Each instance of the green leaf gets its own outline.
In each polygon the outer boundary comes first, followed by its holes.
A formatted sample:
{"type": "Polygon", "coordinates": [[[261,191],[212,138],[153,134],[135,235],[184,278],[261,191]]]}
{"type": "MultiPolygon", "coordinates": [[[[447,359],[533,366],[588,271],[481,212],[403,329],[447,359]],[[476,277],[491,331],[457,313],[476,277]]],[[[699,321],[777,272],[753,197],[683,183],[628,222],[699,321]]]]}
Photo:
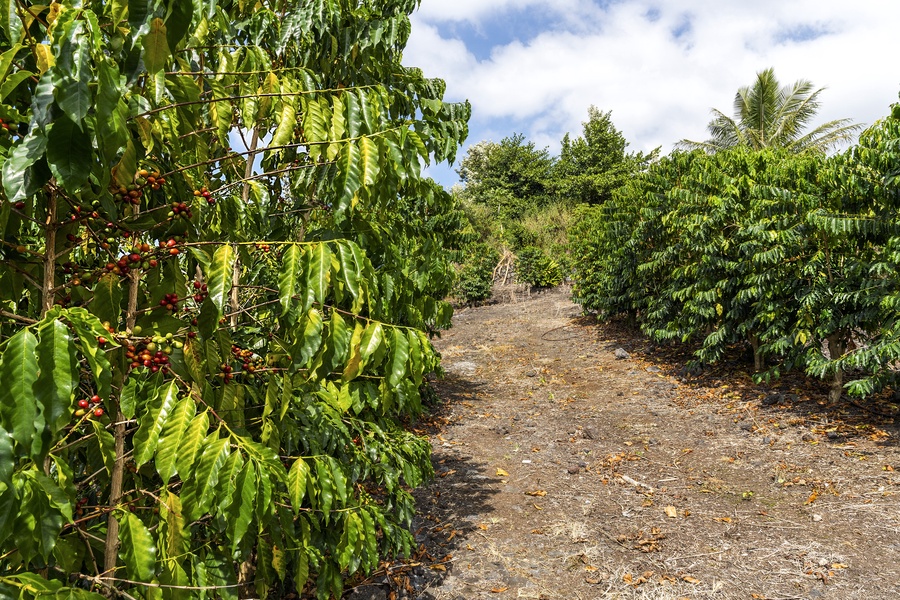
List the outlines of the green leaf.
{"type": "Polygon", "coordinates": [[[360,340],[360,353],[362,361],[361,369],[367,366],[373,369],[379,367],[384,356],[386,349],[384,341],[384,331],[381,323],[377,322],[370,322],[366,327],[360,340]]]}
{"type": "Polygon", "coordinates": [[[296,244],[291,244],[285,251],[282,257],[281,271],[279,277],[279,297],[282,308],[282,315],[289,315],[292,311],[292,307],[296,304],[294,298],[297,294],[298,287],[300,283],[300,276],[302,272],[302,263],[303,251],[302,247],[296,244]]]}
{"type": "MultiPolygon", "coordinates": [[[[306,285],[312,300],[320,304],[324,304],[327,296],[330,279],[332,252],[326,243],[320,243],[313,246],[308,251],[308,269],[306,275],[306,285]]],[[[309,298],[306,305],[305,310],[309,308],[309,298]]]]}
{"type": "Polygon", "coordinates": [[[135,515],[127,511],[122,511],[116,516],[119,520],[121,541],[119,553],[125,564],[127,572],[130,578],[141,582],[149,582],[153,579],[155,572],[157,549],[153,543],[153,539],[149,531],[142,521],[135,515]]]}
{"type": "Polygon", "coordinates": [[[139,467],[149,461],[156,453],[161,433],[166,425],[170,415],[178,402],[178,386],[173,380],[161,390],[157,399],[152,402],[146,415],[139,419],[139,427],[133,438],[134,444],[134,463],[139,467]]]}
{"type": "Polygon", "coordinates": [[[113,471],[116,460],[115,439],[105,428],[99,421],[92,419],[90,422],[98,441],[98,445],[103,462],[110,477],[113,471]]]}
{"type": "Polygon", "coordinates": [[[302,458],[298,458],[291,467],[288,473],[288,479],[287,481],[288,491],[295,514],[298,514],[302,506],[302,502],[306,492],[310,469],[308,465],[302,458]]]}
{"type": "Polygon", "coordinates": [[[210,301],[217,310],[217,321],[222,315],[231,287],[235,255],[232,246],[225,244],[217,249],[207,273],[207,282],[210,301]]]}
{"type": "Polygon", "coordinates": [[[194,417],[190,424],[183,435],[176,456],[176,471],[186,477],[190,474],[194,467],[194,464],[203,447],[203,443],[207,435],[209,428],[209,418],[208,411],[204,410],[203,412],[194,417]]]}
{"type": "Polygon", "coordinates": [[[196,407],[194,400],[189,396],[178,402],[167,419],[160,434],[156,457],[154,462],[157,471],[164,482],[168,482],[177,472],[176,463],[177,452],[183,441],[185,434],[195,415],[196,407]]]}
{"type": "Polygon", "coordinates": [[[368,186],[374,185],[380,170],[380,156],[378,147],[369,137],[364,137],[359,139],[360,151],[360,174],[363,185],[368,186]]]}
{"type": "Polygon", "coordinates": [[[167,39],[167,29],[165,24],[161,18],[155,18],[151,21],[149,32],[142,39],[144,65],[148,73],[153,74],[164,69],[168,63],[170,54],[170,50],[167,39]]]}
{"type": "Polygon", "coordinates": [[[389,367],[387,378],[388,385],[393,388],[399,385],[402,380],[408,375],[407,368],[407,363],[409,356],[409,342],[404,330],[395,327],[391,332],[391,337],[389,367]]]}
{"type": "MultiPolygon", "coordinates": [[[[278,116],[278,124],[272,139],[271,146],[275,147],[284,146],[292,141],[297,124],[296,112],[297,110],[297,100],[296,96],[284,96],[281,100],[281,109],[278,116]]],[[[285,92],[291,91],[289,87],[285,86],[285,92]]]]}
{"type": "Polygon", "coordinates": [[[82,308],[72,308],[63,312],[75,329],[81,345],[81,350],[93,372],[97,392],[103,399],[111,396],[111,383],[112,369],[105,351],[114,347],[110,335],[98,318],[82,308]],[[99,342],[100,338],[106,339],[107,343],[101,347],[99,342]]]}
{"type": "Polygon", "coordinates": [[[3,164],[2,173],[3,188],[10,203],[22,201],[36,192],[43,183],[32,170],[32,166],[43,156],[47,148],[47,139],[40,129],[32,129],[22,142],[16,145],[3,164]]]}
{"type": "Polygon", "coordinates": [[[185,484],[181,498],[187,520],[192,521],[200,517],[210,509],[218,481],[219,473],[230,453],[228,438],[212,440],[205,446],[193,472],[185,484]]]}
{"type": "Polygon", "coordinates": [[[22,70],[15,73],[6,78],[0,86],[0,101],[4,100],[7,96],[17,88],[19,84],[26,80],[34,75],[31,71],[22,70]]]}
{"type": "Polygon", "coordinates": [[[50,128],[48,135],[47,160],[51,171],[60,185],[70,192],[75,192],[82,188],[87,182],[91,172],[92,154],[92,146],[90,134],[65,116],[60,116],[50,128]]]}
{"type": "Polygon", "coordinates": [[[43,419],[53,435],[57,434],[71,420],[76,391],[80,377],[74,340],[67,326],[56,318],[41,323],[38,330],[39,340],[36,350],[39,372],[33,388],[34,395],[41,407],[43,419]]]}
{"type": "Polygon", "coordinates": [[[0,362],[0,415],[3,427],[26,451],[30,450],[35,431],[35,421],[37,414],[37,406],[33,393],[33,387],[38,378],[38,362],[35,352],[39,340],[27,329],[22,329],[7,341],[0,362]]]}
{"type": "Polygon", "coordinates": [[[93,293],[93,298],[90,304],[90,310],[98,319],[112,323],[118,323],[121,311],[122,289],[121,289],[119,277],[112,273],[106,273],[100,277],[94,287],[93,293]]]}
{"type": "Polygon", "coordinates": [[[257,492],[257,483],[256,466],[249,460],[235,481],[233,497],[227,512],[229,533],[232,543],[232,552],[234,552],[247,532],[254,515],[254,503],[257,492]]]}
{"type": "Polygon", "coordinates": [[[335,208],[335,216],[340,219],[346,211],[354,205],[354,197],[362,185],[360,163],[360,148],[355,142],[348,142],[343,145],[340,157],[338,159],[338,175],[336,181],[337,202],[335,208]]]}

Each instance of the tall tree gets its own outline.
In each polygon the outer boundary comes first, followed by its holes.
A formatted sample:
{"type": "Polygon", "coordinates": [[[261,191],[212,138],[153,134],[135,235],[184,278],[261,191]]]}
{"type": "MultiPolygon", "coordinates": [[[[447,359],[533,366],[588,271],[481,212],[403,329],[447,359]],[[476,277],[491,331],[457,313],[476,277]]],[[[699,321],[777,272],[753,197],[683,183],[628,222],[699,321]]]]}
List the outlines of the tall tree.
{"type": "Polygon", "coordinates": [[[516,218],[521,216],[530,208],[543,205],[547,200],[547,184],[554,162],[546,148],[538,149],[533,142],[526,142],[524,134],[515,134],[505,138],[499,143],[484,141],[472,146],[462,161],[457,171],[465,185],[464,198],[493,207],[505,216],[516,218]]]}
{"type": "Polygon", "coordinates": [[[734,116],[730,117],[717,109],[712,109],[713,118],[707,126],[711,138],[701,142],[683,140],[677,145],[683,149],[701,149],[711,153],[738,146],[746,146],[753,149],[772,148],[783,148],[793,152],[813,151],[825,152],[845,142],[851,141],[861,126],[848,119],[837,119],[820,125],[811,131],[806,131],[820,109],[819,97],[825,88],[814,89],[809,80],[799,80],[790,85],[781,85],[775,75],[774,69],[770,68],[759,72],[753,85],[741,87],[735,95],[734,104],[734,116]]]}
{"type": "Polygon", "coordinates": [[[558,200],[568,204],[582,203],[599,204],[610,199],[614,191],[624,185],[634,173],[644,168],[656,155],[656,150],[647,155],[642,153],[626,154],[627,143],[622,133],[616,129],[611,119],[611,111],[603,112],[591,105],[588,110],[588,120],[582,124],[582,136],[572,140],[568,132],[562,140],[560,156],[555,165],[549,187],[558,200]]]}

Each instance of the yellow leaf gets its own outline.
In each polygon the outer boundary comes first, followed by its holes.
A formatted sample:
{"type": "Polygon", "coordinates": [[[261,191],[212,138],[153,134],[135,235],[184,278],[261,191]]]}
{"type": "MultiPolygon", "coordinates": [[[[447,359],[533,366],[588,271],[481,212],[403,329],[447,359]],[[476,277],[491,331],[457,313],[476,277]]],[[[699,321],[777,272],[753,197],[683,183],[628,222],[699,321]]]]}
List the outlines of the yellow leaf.
{"type": "Polygon", "coordinates": [[[543,490],[534,490],[536,491],[525,492],[525,494],[530,496],[537,497],[543,497],[547,495],[547,492],[543,490]]]}
{"type": "Polygon", "coordinates": [[[633,582],[633,577],[631,574],[627,573],[623,576],[623,582],[627,583],[629,584],[633,582]]]}
{"type": "Polygon", "coordinates": [[[498,468],[496,472],[496,476],[501,477],[509,477],[509,473],[505,470],[501,468],[498,468]]]}
{"type": "Polygon", "coordinates": [[[836,569],[834,570],[850,568],[849,567],[849,566],[845,564],[841,563],[834,563],[831,565],[831,569],[836,569]]]}
{"type": "Polygon", "coordinates": [[[505,587],[492,588],[490,591],[493,593],[501,593],[506,591],[509,589],[508,586],[503,586],[505,587]]]}
{"type": "Polygon", "coordinates": [[[805,504],[811,504],[817,499],[818,495],[818,491],[814,489],[806,501],[805,504]]]}
{"type": "Polygon", "coordinates": [[[673,506],[668,506],[663,509],[668,518],[676,518],[677,516],[677,509],[673,506]]]}
{"type": "Polygon", "coordinates": [[[732,521],[733,520],[729,517],[719,517],[721,518],[716,518],[713,520],[726,523],[731,523],[732,521]]]}

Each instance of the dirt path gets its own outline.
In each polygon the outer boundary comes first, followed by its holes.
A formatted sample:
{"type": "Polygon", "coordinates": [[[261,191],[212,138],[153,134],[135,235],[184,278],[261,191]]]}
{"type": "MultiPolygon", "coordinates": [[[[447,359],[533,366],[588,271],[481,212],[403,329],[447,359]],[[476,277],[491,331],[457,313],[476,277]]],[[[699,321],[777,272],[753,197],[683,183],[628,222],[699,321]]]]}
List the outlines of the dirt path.
{"type": "Polygon", "coordinates": [[[779,394],[752,385],[745,373],[687,381],[677,376],[681,362],[664,360],[643,340],[583,317],[561,288],[521,301],[458,311],[454,327],[439,342],[448,376],[436,386],[442,403],[429,429],[434,448],[435,483],[417,492],[419,514],[414,527],[421,550],[412,563],[398,565],[356,589],[350,598],[428,598],[436,600],[488,598],[579,599],[611,598],[892,599],[900,597],[900,494],[898,431],[893,419],[856,409],[827,413],[818,392],[784,380],[779,394]],[[628,351],[629,358],[616,358],[618,347],[628,351]]]}

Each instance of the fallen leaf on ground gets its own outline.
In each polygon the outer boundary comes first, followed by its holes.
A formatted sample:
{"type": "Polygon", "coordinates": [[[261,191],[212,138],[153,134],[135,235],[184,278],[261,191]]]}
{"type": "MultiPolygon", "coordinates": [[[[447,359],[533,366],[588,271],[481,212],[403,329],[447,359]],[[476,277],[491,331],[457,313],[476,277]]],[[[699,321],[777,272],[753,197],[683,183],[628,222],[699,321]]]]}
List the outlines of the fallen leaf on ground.
{"type": "Polygon", "coordinates": [[[849,566],[845,564],[841,563],[834,563],[831,565],[831,569],[835,569],[836,570],[841,569],[845,569],[849,568],[849,566]]]}
{"type": "Polygon", "coordinates": [[[699,579],[693,577],[688,575],[682,575],[682,580],[688,583],[694,584],[698,584],[701,583],[699,579]]]}
{"type": "Polygon", "coordinates": [[[733,521],[732,518],[728,517],[720,517],[713,520],[726,523],[730,523],[733,521]]]}
{"type": "Polygon", "coordinates": [[[668,506],[663,509],[668,518],[676,518],[677,516],[677,509],[673,506],[668,506]]]}
{"type": "Polygon", "coordinates": [[[496,476],[501,477],[509,477],[509,473],[503,469],[502,468],[498,468],[496,472],[496,476]]]}
{"type": "Polygon", "coordinates": [[[506,591],[510,588],[507,586],[502,587],[492,588],[490,591],[493,593],[501,593],[506,591]]]}
{"type": "Polygon", "coordinates": [[[817,499],[818,495],[818,491],[814,489],[806,501],[805,504],[811,504],[817,499]]]}
{"type": "Polygon", "coordinates": [[[446,567],[442,565],[438,564],[435,564],[430,566],[431,569],[437,571],[446,571],[446,567]]]}
{"type": "Polygon", "coordinates": [[[547,495],[547,492],[543,490],[534,490],[536,491],[525,492],[525,494],[530,496],[537,497],[543,497],[547,495]]]}

